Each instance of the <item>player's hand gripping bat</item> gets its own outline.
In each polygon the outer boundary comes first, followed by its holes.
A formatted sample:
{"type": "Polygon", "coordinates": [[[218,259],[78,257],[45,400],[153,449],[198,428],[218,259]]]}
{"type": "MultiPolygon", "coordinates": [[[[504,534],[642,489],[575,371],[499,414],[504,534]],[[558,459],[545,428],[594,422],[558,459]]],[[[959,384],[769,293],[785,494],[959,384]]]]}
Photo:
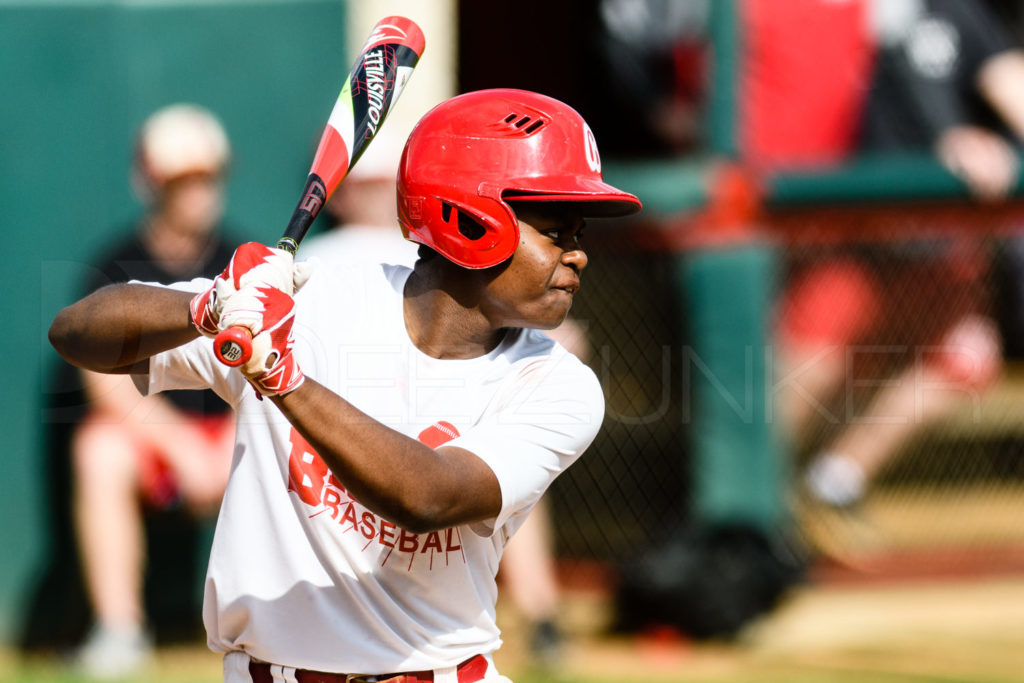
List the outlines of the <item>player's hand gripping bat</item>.
{"type": "MultiPolygon", "coordinates": [[[[338,97],[316,151],[304,189],[283,236],[276,246],[293,254],[327,200],[373,139],[406,84],[424,49],[425,39],[421,30],[410,18],[390,16],[379,21],[374,27],[338,97]]],[[[229,366],[239,366],[248,361],[252,353],[252,335],[247,327],[231,327],[220,332],[215,338],[214,349],[219,360],[229,366]]]]}

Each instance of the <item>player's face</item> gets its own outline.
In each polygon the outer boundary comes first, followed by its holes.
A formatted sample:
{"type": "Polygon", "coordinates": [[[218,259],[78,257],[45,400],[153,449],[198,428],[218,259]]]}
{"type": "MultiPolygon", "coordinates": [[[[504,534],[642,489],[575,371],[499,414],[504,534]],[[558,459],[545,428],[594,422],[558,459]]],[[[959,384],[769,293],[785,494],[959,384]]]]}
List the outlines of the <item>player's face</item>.
{"type": "Polygon", "coordinates": [[[506,326],[546,329],[557,327],[564,319],[580,286],[580,275],[588,260],[579,243],[584,223],[583,219],[567,209],[560,209],[552,205],[521,203],[516,208],[520,229],[520,242],[512,257],[486,287],[490,312],[506,326]]]}

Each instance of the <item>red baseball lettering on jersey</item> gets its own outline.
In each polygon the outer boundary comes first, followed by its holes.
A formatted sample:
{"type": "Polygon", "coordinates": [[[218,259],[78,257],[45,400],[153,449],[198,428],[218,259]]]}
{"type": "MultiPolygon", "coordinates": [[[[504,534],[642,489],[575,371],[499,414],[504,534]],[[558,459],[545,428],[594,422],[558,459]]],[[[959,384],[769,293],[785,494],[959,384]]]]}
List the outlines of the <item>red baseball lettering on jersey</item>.
{"type": "Polygon", "coordinates": [[[449,528],[446,531],[446,551],[462,550],[461,539],[457,529],[449,528]],[[459,542],[454,541],[457,537],[459,542]]]}
{"type": "MultiPolygon", "coordinates": [[[[432,559],[426,564],[428,569],[434,569],[433,557],[435,553],[444,553],[446,566],[448,553],[457,552],[466,562],[458,528],[445,529],[443,538],[437,530],[424,536],[406,531],[392,522],[379,517],[358,503],[346,490],[311,446],[293,427],[290,432],[290,443],[288,491],[296,493],[302,502],[313,509],[309,517],[315,517],[324,513],[344,531],[356,531],[369,541],[363,547],[364,552],[373,545],[389,548],[381,563],[382,567],[395,551],[409,556],[408,569],[412,568],[415,556],[425,554],[432,559]]],[[[458,431],[450,423],[440,422],[426,429],[420,436],[421,442],[439,445],[458,436],[458,431]]]]}
{"type": "Polygon", "coordinates": [[[362,513],[362,527],[360,530],[364,537],[368,539],[373,539],[376,535],[376,515],[367,510],[362,513]]]}
{"type": "Polygon", "coordinates": [[[457,429],[451,423],[444,421],[440,421],[423,430],[418,436],[418,440],[433,449],[438,447],[451,440],[456,438],[460,435],[457,429]]]}
{"type": "Polygon", "coordinates": [[[290,433],[291,449],[289,459],[289,471],[288,490],[296,492],[301,500],[308,505],[317,507],[321,505],[325,479],[328,473],[328,469],[326,465],[304,438],[293,428],[290,433]]]}
{"type": "Polygon", "coordinates": [[[442,552],[443,550],[438,532],[434,531],[435,532],[429,532],[420,551],[421,553],[425,553],[429,550],[435,550],[438,552],[442,552]]]}
{"type": "Polygon", "coordinates": [[[383,519],[380,521],[379,541],[381,544],[391,548],[395,548],[394,540],[396,535],[394,530],[398,527],[396,525],[383,519]]]}
{"type": "Polygon", "coordinates": [[[346,507],[344,512],[338,521],[343,527],[346,524],[351,524],[352,528],[356,528],[358,524],[354,503],[353,502],[349,502],[346,507]]]}
{"type": "Polygon", "coordinates": [[[399,551],[407,553],[414,553],[418,550],[419,540],[419,535],[410,533],[403,529],[400,530],[398,547],[399,551]]]}
{"type": "Polygon", "coordinates": [[[330,517],[336,520],[340,518],[341,514],[340,510],[341,498],[339,493],[329,488],[325,488],[322,499],[322,503],[328,512],[330,517]]]}

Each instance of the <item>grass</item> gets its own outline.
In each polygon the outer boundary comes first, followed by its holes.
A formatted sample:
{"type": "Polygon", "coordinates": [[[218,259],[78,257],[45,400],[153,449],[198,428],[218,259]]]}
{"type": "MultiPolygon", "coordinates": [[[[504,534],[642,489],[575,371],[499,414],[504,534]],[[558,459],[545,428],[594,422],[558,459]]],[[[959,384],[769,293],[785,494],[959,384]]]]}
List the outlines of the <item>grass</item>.
{"type": "MultiPolygon", "coordinates": [[[[1020,651],[1012,647],[1002,653],[1008,667],[1000,671],[977,669],[970,671],[949,670],[941,659],[929,665],[924,654],[899,653],[897,648],[885,650],[857,649],[827,653],[811,650],[804,655],[779,657],[748,651],[742,647],[673,645],[661,651],[621,642],[603,646],[591,644],[571,658],[566,671],[555,673],[503,667],[516,683],[1022,683],[1024,671],[1016,672],[1011,657],[1020,663],[1020,651]]],[[[155,664],[135,680],[151,683],[221,683],[220,658],[198,645],[162,650],[155,664]]],[[[0,657],[0,683],[86,683],[90,680],[67,671],[56,659],[34,658],[21,661],[9,653],[0,657]]]]}
{"type": "MultiPolygon", "coordinates": [[[[730,644],[697,644],[670,637],[641,639],[611,638],[601,634],[602,606],[597,600],[572,599],[563,616],[573,635],[563,666],[557,673],[529,669],[516,619],[504,614],[505,646],[495,655],[500,669],[517,683],[1024,683],[1024,576],[969,576],[957,580],[872,583],[868,585],[812,585],[800,590],[770,616],[747,630],[741,642],[730,644]]],[[[221,683],[220,657],[198,643],[192,646],[161,649],[155,665],[135,680],[151,683],[221,683]]],[[[55,658],[20,659],[12,653],[0,651],[0,683],[83,683],[87,680],[70,674],[55,658]]]]}

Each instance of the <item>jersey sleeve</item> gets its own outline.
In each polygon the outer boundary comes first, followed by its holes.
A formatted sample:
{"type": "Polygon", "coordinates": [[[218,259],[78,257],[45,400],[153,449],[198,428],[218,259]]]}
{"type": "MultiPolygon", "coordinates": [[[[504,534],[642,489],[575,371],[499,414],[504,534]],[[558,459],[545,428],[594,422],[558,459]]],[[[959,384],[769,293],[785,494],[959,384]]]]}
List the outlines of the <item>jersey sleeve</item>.
{"type": "MultiPolygon", "coordinates": [[[[133,376],[136,386],[144,396],[168,390],[211,389],[231,407],[237,408],[246,384],[240,374],[216,360],[213,348],[213,340],[201,336],[186,344],[157,354],[150,358],[148,375],[133,376]]],[[[204,291],[212,285],[212,280],[198,278],[193,280],[166,285],[133,281],[129,284],[169,288],[194,293],[204,291]]]]}
{"type": "Polygon", "coordinates": [[[514,517],[523,518],[557,476],[575,462],[596,437],[604,416],[604,400],[601,388],[594,373],[569,353],[533,362],[513,373],[488,407],[479,423],[471,430],[446,444],[469,450],[485,461],[497,477],[501,489],[502,507],[497,518],[472,525],[473,531],[483,536],[491,536],[514,517]]]}

